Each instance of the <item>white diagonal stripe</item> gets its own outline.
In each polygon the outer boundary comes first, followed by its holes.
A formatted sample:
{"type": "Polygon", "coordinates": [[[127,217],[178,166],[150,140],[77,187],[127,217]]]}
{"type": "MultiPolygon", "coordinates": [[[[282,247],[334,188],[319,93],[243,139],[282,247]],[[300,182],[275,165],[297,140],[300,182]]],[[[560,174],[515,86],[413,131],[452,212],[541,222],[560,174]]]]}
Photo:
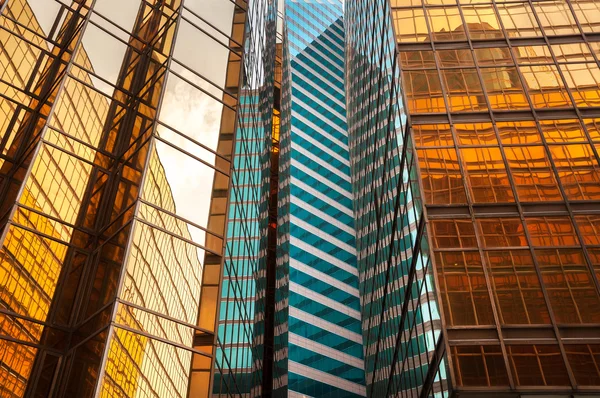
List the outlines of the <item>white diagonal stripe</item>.
{"type": "Polygon", "coordinates": [[[342,212],[347,215],[353,217],[353,213],[352,209],[340,204],[322,193],[311,187],[305,183],[294,177],[290,177],[290,184],[306,192],[328,204],[342,212]]]}
{"type": "Polygon", "coordinates": [[[347,293],[356,297],[359,297],[359,292],[357,288],[352,287],[337,279],[320,271],[301,262],[293,258],[289,258],[289,266],[302,272],[312,276],[322,281],[347,293]]]}
{"type": "Polygon", "coordinates": [[[357,368],[364,370],[364,364],[363,360],[328,346],[290,332],[289,335],[289,344],[295,344],[295,345],[336,360],[357,368]]]}
{"type": "Polygon", "coordinates": [[[345,338],[351,341],[361,344],[363,343],[361,334],[356,333],[352,332],[347,329],[325,320],[316,316],[300,310],[294,307],[289,307],[289,316],[303,321],[307,323],[328,331],[337,335],[345,338]]]}
{"type": "Polygon", "coordinates": [[[314,255],[319,258],[341,269],[354,275],[358,276],[358,272],[356,267],[351,266],[346,263],[327,253],[319,249],[314,247],[303,241],[293,236],[290,236],[290,244],[304,251],[314,255]]]}
{"type": "Polygon", "coordinates": [[[314,226],[298,217],[294,215],[290,215],[290,223],[295,225],[328,242],[342,249],[348,253],[352,255],[356,256],[356,251],[355,247],[348,244],[323,231],[323,230],[314,226]]]}
{"type": "Polygon", "coordinates": [[[327,307],[349,316],[350,317],[359,320],[361,319],[360,312],[342,304],[325,296],[315,292],[299,284],[294,282],[289,282],[289,290],[313,301],[321,304],[327,307]]]}
{"type": "Polygon", "coordinates": [[[344,196],[349,199],[353,199],[352,193],[345,189],[344,189],[331,181],[326,179],[318,173],[309,168],[292,157],[290,165],[312,177],[318,181],[344,196]]]}
{"type": "Polygon", "coordinates": [[[323,383],[338,388],[366,397],[366,386],[361,385],[313,368],[291,360],[289,360],[288,367],[288,371],[323,383]]]}

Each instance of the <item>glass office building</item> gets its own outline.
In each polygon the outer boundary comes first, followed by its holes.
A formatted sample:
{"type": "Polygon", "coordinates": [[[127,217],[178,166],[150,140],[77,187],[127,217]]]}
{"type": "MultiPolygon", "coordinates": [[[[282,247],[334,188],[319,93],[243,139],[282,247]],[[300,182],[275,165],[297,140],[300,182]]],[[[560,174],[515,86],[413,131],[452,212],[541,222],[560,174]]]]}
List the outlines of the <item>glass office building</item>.
{"type": "Polygon", "coordinates": [[[245,351],[253,342],[253,282],[260,283],[261,254],[255,241],[263,239],[267,225],[256,221],[266,208],[269,190],[268,161],[270,154],[275,42],[267,39],[275,29],[276,4],[272,1],[176,0],[28,0],[2,0],[0,6],[0,395],[4,397],[40,396],[69,397],[204,397],[216,394],[244,394],[246,374],[260,376],[261,365],[248,360],[245,351]]]}
{"type": "Polygon", "coordinates": [[[432,261],[413,144],[407,131],[407,119],[404,108],[402,87],[397,60],[396,46],[388,0],[346,2],[346,48],[348,128],[356,218],[358,263],[362,309],[362,327],[364,339],[367,392],[370,397],[400,396],[404,397],[419,396],[423,390],[434,396],[442,396],[446,389],[446,368],[443,356],[442,324],[437,300],[432,261]]]}
{"type": "MultiPolygon", "coordinates": [[[[564,396],[571,394],[594,395],[600,391],[598,355],[600,236],[599,224],[600,74],[600,2],[589,0],[507,1],[394,0],[346,2],[350,99],[360,94],[369,99],[367,109],[359,103],[347,110],[351,141],[370,137],[363,132],[393,123],[404,141],[397,146],[409,152],[400,170],[417,166],[405,179],[412,183],[413,207],[422,226],[421,255],[427,245],[427,273],[435,278],[424,301],[439,303],[431,313],[441,337],[432,341],[437,345],[413,345],[413,355],[393,356],[392,370],[416,357],[429,368],[414,375],[413,384],[399,381],[402,396],[430,395],[445,391],[464,396],[483,394],[522,396],[530,393],[564,396]],[[383,121],[377,116],[380,112],[396,112],[383,121]]],[[[377,165],[370,161],[355,171],[360,177],[366,168],[365,183],[377,186],[386,179],[377,174],[377,165]]],[[[364,207],[379,210],[387,199],[371,187],[365,190],[364,207]]],[[[387,234],[379,232],[369,243],[374,246],[388,247],[387,234]]],[[[382,149],[375,136],[359,150],[376,152],[382,149]]],[[[378,391],[378,378],[367,375],[368,390],[378,391]]],[[[417,330],[428,330],[424,315],[416,321],[417,330]]],[[[384,290],[388,295],[395,287],[386,276],[384,290]]],[[[365,268],[369,269],[379,263],[374,258],[365,268]]],[[[376,362],[375,370],[388,365],[376,362]]],[[[404,319],[406,303],[399,315],[404,319]]],[[[367,353],[367,372],[371,371],[367,353]]]]}
{"type": "Polygon", "coordinates": [[[273,397],[365,397],[363,353],[355,244],[354,219],[346,122],[344,72],[344,34],[342,2],[338,1],[286,0],[284,6],[283,54],[281,100],[281,128],[275,307],[273,397]]]}

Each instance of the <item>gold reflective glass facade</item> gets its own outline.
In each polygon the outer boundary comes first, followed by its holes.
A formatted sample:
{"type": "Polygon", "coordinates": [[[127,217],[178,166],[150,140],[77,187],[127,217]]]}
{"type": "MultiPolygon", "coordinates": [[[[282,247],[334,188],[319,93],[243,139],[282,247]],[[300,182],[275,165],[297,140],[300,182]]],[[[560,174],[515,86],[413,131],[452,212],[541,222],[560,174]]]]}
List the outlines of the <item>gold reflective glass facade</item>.
{"type": "Polygon", "coordinates": [[[600,2],[593,0],[500,1],[496,0],[390,0],[395,28],[406,110],[417,151],[442,318],[451,389],[454,394],[505,393],[509,396],[530,393],[563,394],[597,394],[600,390],[600,374],[598,366],[598,326],[600,322],[599,268],[600,264],[600,155],[600,2]]]}
{"type": "MultiPolygon", "coordinates": [[[[243,255],[233,249],[232,240],[238,239],[248,210],[266,206],[266,198],[256,198],[251,192],[263,189],[268,197],[268,180],[249,181],[243,174],[245,158],[268,169],[272,111],[275,41],[263,40],[267,31],[275,29],[275,2],[253,0],[1,0],[0,9],[0,397],[209,397],[215,374],[231,373],[234,364],[227,352],[218,352],[217,326],[220,297],[233,302],[244,298],[222,296],[223,266],[244,255],[259,257],[258,244],[243,255]],[[247,153],[246,137],[262,150],[247,153]]],[[[227,385],[217,393],[236,394],[234,386],[227,385]]],[[[244,315],[251,323],[255,314],[244,315]]]]}

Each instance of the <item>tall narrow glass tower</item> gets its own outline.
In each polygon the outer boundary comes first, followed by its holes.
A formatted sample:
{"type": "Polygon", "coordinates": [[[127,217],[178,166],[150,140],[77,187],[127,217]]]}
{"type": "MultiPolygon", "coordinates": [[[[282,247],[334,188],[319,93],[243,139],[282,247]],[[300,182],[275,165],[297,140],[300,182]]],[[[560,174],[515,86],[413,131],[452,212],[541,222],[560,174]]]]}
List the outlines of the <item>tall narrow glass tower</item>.
{"type": "Polygon", "coordinates": [[[281,143],[278,215],[278,237],[274,351],[275,358],[273,396],[365,397],[360,307],[356,261],[353,203],[346,124],[344,75],[344,32],[341,1],[291,0],[285,2],[283,58],[281,143]]]}

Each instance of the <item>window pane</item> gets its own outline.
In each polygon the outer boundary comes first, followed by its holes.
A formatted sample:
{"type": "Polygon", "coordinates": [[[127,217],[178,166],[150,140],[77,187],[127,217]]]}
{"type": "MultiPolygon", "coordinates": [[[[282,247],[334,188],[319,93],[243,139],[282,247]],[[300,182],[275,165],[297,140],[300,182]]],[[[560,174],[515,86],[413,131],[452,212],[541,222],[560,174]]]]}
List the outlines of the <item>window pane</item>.
{"type": "Polygon", "coordinates": [[[561,182],[568,198],[572,200],[588,200],[600,198],[600,168],[590,145],[586,144],[575,144],[573,145],[551,145],[550,150],[561,182]]]}
{"type": "Polygon", "coordinates": [[[537,1],[533,3],[534,8],[546,35],[578,34],[579,30],[577,27],[572,14],[568,5],[565,0],[559,1],[537,1]]]}
{"type": "Polygon", "coordinates": [[[401,10],[393,10],[393,17],[396,33],[397,31],[397,40],[400,42],[418,42],[427,41],[429,38],[427,26],[425,19],[424,13],[422,9],[405,9],[401,10]]]}
{"type": "Polygon", "coordinates": [[[443,204],[466,203],[466,197],[463,184],[463,179],[456,153],[454,148],[446,149],[425,149],[417,150],[421,172],[426,203],[431,204],[443,204]]]}
{"type": "Polygon", "coordinates": [[[519,122],[499,122],[496,124],[501,140],[503,144],[522,144],[541,143],[541,138],[538,129],[534,122],[530,121],[521,121],[519,122]]]}
{"type": "Polygon", "coordinates": [[[486,147],[482,148],[464,148],[460,149],[462,159],[465,166],[465,171],[467,178],[467,184],[474,202],[509,202],[514,201],[511,185],[508,179],[503,159],[499,148],[493,148],[486,147]]]}
{"type": "Polygon", "coordinates": [[[404,85],[404,89],[408,100],[408,105],[410,112],[415,113],[447,112],[446,111],[441,90],[441,83],[437,70],[424,70],[422,71],[406,71],[402,73],[404,85]]]}
{"type": "Polygon", "coordinates": [[[476,222],[482,233],[485,247],[502,247],[523,246],[527,246],[527,244],[524,233],[524,228],[519,218],[479,218],[476,222]]]}
{"type": "Polygon", "coordinates": [[[497,145],[497,140],[496,135],[491,123],[475,123],[473,124],[456,124],[454,125],[458,140],[461,145],[497,145]]]}
{"type": "Polygon", "coordinates": [[[537,249],[535,254],[542,273],[543,282],[547,290],[552,308],[558,323],[595,323],[600,322],[600,301],[589,270],[581,250],[577,249],[537,249]]]}
{"type": "Polygon", "coordinates": [[[600,385],[600,346],[596,344],[586,345],[564,345],[566,354],[577,383],[581,385],[600,385]]]}
{"type": "Polygon", "coordinates": [[[507,349],[515,383],[519,386],[570,386],[568,375],[558,345],[509,345],[507,349]]]}
{"type": "Polygon", "coordinates": [[[517,70],[515,67],[502,67],[500,68],[481,68],[481,73],[490,103],[491,109],[524,109],[529,108],[517,70]]]}
{"type": "Polygon", "coordinates": [[[494,324],[493,315],[487,286],[479,252],[439,252],[435,253],[441,293],[447,323],[451,325],[487,325],[494,324]]]}
{"type": "Polygon", "coordinates": [[[466,40],[466,37],[462,20],[459,12],[458,7],[445,7],[441,8],[431,8],[427,9],[427,13],[432,31],[432,36],[435,41],[466,40]]]}
{"type": "Polygon", "coordinates": [[[530,37],[541,36],[541,31],[538,25],[533,12],[529,4],[515,3],[503,4],[501,3],[497,5],[500,18],[509,37],[530,37]]]}
{"type": "Polygon", "coordinates": [[[452,346],[452,356],[457,375],[457,384],[460,386],[504,386],[508,385],[508,377],[500,346],[490,345],[483,346],[452,346]]]}
{"type": "Polygon", "coordinates": [[[571,106],[571,101],[569,98],[562,80],[554,64],[545,66],[519,66],[524,79],[525,86],[533,103],[534,108],[542,108],[565,107],[571,106]]]}
{"type": "Polygon", "coordinates": [[[451,111],[470,111],[487,110],[487,105],[476,69],[465,69],[442,70],[442,77],[444,81],[447,95],[448,95],[448,103],[451,111]]]}
{"type": "Polygon", "coordinates": [[[550,324],[550,317],[548,311],[531,255],[528,250],[511,250],[509,251],[490,251],[486,252],[487,261],[492,275],[494,296],[498,305],[501,322],[505,324],[550,324]]]}
{"type": "Polygon", "coordinates": [[[528,146],[524,147],[508,147],[504,148],[508,163],[512,173],[514,183],[521,201],[554,201],[561,200],[561,195],[549,162],[546,156],[544,147],[540,146],[528,146]]]}
{"type": "Polygon", "coordinates": [[[436,124],[434,125],[413,125],[412,130],[415,141],[417,147],[430,146],[453,146],[454,144],[449,124],[436,124]]]}
{"type": "Polygon", "coordinates": [[[505,37],[501,29],[500,31],[500,25],[493,7],[489,5],[484,5],[480,6],[461,6],[465,21],[468,27],[471,40],[484,39],[496,39],[505,37]]]}
{"type": "Polygon", "coordinates": [[[434,244],[435,248],[460,248],[477,247],[474,228],[473,224],[470,219],[456,219],[454,220],[437,220],[431,221],[432,225],[434,244]]]}

